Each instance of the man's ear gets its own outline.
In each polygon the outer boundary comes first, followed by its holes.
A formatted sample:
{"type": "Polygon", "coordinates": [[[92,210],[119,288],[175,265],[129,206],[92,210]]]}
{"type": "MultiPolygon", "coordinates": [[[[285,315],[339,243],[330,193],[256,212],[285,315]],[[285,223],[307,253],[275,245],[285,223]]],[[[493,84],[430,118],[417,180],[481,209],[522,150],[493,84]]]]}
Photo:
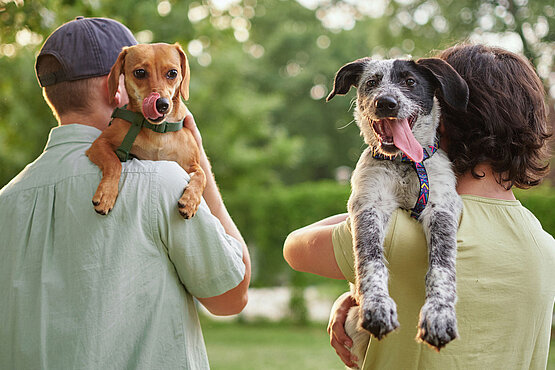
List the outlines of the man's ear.
{"type": "Polygon", "coordinates": [[[127,47],[124,47],[120,53],[116,61],[112,67],[110,72],[108,76],[108,88],[109,100],[110,104],[115,104],[115,97],[118,90],[119,83],[120,79],[120,76],[122,73],[124,65],[125,57],[127,53],[127,47]]]}
{"type": "Polygon", "coordinates": [[[458,111],[465,112],[467,107],[469,96],[469,90],[466,82],[457,72],[453,67],[443,60],[438,58],[423,58],[416,61],[417,66],[430,72],[436,81],[436,84],[440,91],[442,97],[445,102],[458,111]]]}
{"type": "Polygon", "coordinates": [[[352,86],[357,86],[365,66],[371,59],[367,57],[359,59],[347,64],[340,68],[335,77],[333,91],[327,96],[326,101],[331,100],[336,94],[342,95],[347,94],[351,87],[352,86]]]}
{"type": "Polygon", "coordinates": [[[180,89],[180,94],[186,102],[189,98],[190,69],[187,58],[185,53],[179,43],[175,43],[174,45],[179,53],[181,60],[181,73],[183,77],[181,82],[180,89]]]}

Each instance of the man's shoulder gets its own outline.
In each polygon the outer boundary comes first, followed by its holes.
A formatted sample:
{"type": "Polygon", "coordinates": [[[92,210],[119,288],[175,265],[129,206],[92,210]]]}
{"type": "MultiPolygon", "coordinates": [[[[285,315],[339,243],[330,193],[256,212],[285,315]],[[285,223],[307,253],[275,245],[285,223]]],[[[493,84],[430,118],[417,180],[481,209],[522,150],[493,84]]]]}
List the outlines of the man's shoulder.
{"type": "Polygon", "coordinates": [[[177,187],[182,189],[188,183],[190,176],[179,164],[173,161],[158,161],[133,159],[123,163],[122,170],[122,177],[128,177],[132,174],[136,174],[140,176],[144,174],[155,177],[157,182],[162,188],[173,187],[177,187]]]}

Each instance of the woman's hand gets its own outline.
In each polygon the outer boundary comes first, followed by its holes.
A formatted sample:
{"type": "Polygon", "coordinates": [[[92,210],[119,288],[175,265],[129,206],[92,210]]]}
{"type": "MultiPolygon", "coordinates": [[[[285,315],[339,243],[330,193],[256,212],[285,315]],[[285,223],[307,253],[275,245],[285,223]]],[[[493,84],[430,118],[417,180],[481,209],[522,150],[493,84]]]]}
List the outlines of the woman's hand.
{"type": "Polygon", "coordinates": [[[346,292],[337,299],[332,309],[332,311],[327,329],[330,336],[330,344],[335,350],[337,354],[346,366],[356,368],[358,359],[349,350],[353,345],[353,340],[345,333],[345,324],[347,317],[350,308],[357,305],[356,301],[350,292],[346,292]]]}

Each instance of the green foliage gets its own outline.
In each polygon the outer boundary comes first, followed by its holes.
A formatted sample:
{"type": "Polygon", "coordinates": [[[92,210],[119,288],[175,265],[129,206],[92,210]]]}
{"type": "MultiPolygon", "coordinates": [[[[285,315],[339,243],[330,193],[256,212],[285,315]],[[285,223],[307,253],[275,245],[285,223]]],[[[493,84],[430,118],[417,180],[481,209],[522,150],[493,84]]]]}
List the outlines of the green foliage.
{"type": "MultiPolygon", "coordinates": [[[[253,263],[253,286],[263,286],[282,285],[288,282],[295,287],[301,288],[311,284],[320,284],[324,279],[316,276],[292,271],[282,257],[282,248],[287,235],[292,231],[332,215],[346,212],[346,205],[350,190],[349,186],[329,181],[321,181],[284,187],[278,186],[261,189],[248,189],[248,191],[224,194],[226,203],[230,212],[248,243],[252,253],[253,263]]],[[[548,184],[527,191],[517,190],[516,194],[518,198],[540,221],[543,227],[548,233],[555,235],[555,189],[548,184]]],[[[297,307],[303,307],[302,299],[298,297],[291,303],[297,307]]],[[[302,321],[301,315],[297,320],[302,321]]]]}
{"type": "Polygon", "coordinates": [[[549,1],[481,1],[477,0],[351,1],[318,2],[312,10],[295,1],[269,0],[242,0],[221,8],[222,2],[198,1],[97,0],[93,1],[51,0],[18,1],[2,0],[0,4],[0,64],[4,77],[0,82],[0,186],[5,184],[27,163],[33,160],[44,147],[47,131],[55,124],[46,105],[42,100],[33,70],[34,56],[47,35],[62,23],[78,16],[109,16],[126,24],[141,42],[179,42],[187,49],[192,41],[201,42],[202,50],[188,53],[192,71],[190,109],[195,114],[222,191],[234,191],[241,188],[299,183],[332,178],[336,167],[344,166],[354,167],[361,150],[361,141],[350,110],[353,93],[325,103],[324,98],[332,87],[334,74],[342,64],[363,56],[395,57],[411,54],[415,57],[428,56],[436,50],[466,39],[471,35],[484,37],[494,33],[514,32],[523,46],[523,51],[539,65],[544,78],[548,77],[553,61],[555,22],[553,3],[549,1]],[[343,23],[329,25],[326,16],[337,11],[348,14],[343,23]]]}
{"type": "MultiPolygon", "coordinates": [[[[288,234],[292,231],[334,214],[346,212],[346,205],[350,190],[349,185],[342,185],[329,181],[323,181],[312,183],[305,183],[293,186],[275,186],[261,189],[251,188],[231,193],[224,193],[224,201],[252,251],[253,264],[253,286],[261,286],[282,285],[290,281],[292,271],[283,259],[282,250],[284,242],[288,234]]],[[[317,280],[317,277],[310,277],[306,274],[295,275],[295,285],[302,286],[317,280]]]]}
{"type": "Polygon", "coordinates": [[[515,190],[515,195],[527,209],[528,209],[538,218],[542,225],[543,229],[552,235],[555,235],[555,188],[548,183],[546,183],[538,187],[527,190],[521,190],[519,189],[515,190]]]}

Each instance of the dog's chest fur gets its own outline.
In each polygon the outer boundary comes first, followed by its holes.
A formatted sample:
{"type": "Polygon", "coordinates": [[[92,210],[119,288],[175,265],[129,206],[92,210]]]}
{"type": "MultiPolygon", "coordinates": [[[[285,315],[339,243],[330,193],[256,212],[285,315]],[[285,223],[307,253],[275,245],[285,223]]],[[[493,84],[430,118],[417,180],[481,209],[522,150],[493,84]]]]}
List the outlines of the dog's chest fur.
{"type": "Polygon", "coordinates": [[[163,133],[163,134],[154,132],[146,128],[143,128],[137,137],[132,147],[131,153],[140,159],[159,160],[173,160],[177,157],[176,155],[180,148],[175,143],[180,141],[176,140],[175,136],[181,135],[181,131],[163,133]]]}

